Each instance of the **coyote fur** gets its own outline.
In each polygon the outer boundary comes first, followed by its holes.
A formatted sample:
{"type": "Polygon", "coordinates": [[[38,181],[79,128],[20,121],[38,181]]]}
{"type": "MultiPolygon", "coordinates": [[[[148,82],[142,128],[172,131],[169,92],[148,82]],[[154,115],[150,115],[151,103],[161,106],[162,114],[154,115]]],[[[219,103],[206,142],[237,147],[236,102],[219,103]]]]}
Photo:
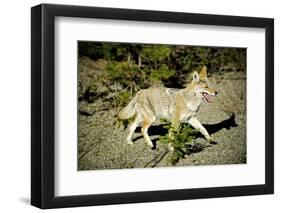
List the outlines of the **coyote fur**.
{"type": "Polygon", "coordinates": [[[153,144],[148,134],[148,129],[156,120],[161,118],[169,120],[173,128],[178,129],[181,123],[187,122],[196,129],[200,131],[209,142],[213,142],[213,139],[196,117],[198,111],[203,100],[206,100],[210,104],[210,96],[218,95],[215,89],[211,87],[207,77],[207,70],[205,65],[199,73],[194,70],[192,82],[184,89],[177,89],[161,87],[144,89],[140,90],[129,103],[129,104],[118,113],[118,118],[122,120],[133,118],[133,122],[130,124],[129,131],[127,138],[127,143],[132,145],[132,137],[135,130],[141,123],[142,126],[141,131],[144,138],[149,146],[153,148],[153,144]]]}

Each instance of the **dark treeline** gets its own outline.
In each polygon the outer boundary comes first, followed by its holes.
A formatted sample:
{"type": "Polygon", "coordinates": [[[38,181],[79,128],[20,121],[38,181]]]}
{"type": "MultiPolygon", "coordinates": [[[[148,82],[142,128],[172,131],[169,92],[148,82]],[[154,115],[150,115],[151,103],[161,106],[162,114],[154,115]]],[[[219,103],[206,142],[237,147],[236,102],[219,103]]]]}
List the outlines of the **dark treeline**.
{"type": "Polygon", "coordinates": [[[210,47],[200,47],[176,45],[157,45],[114,43],[79,42],[79,56],[87,56],[93,59],[102,59],[120,61],[126,61],[130,63],[138,64],[139,67],[144,66],[154,67],[155,69],[162,64],[166,64],[169,68],[190,71],[194,70],[203,65],[207,66],[211,72],[218,72],[226,70],[245,71],[246,48],[232,48],[210,47]]]}

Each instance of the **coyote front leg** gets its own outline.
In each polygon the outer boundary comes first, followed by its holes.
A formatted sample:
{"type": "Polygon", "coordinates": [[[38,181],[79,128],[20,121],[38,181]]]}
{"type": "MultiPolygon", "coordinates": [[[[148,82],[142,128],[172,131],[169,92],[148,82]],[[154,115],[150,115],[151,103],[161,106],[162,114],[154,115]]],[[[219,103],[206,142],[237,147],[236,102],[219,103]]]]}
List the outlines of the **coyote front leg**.
{"type": "Polygon", "coordinates": [[[213,142],[214,141],[213,138],[212,138],[204,127],[196,117],[191,117],[188,121],[188,123],[196,129],[200,131],[209,142],[213,142]]]}

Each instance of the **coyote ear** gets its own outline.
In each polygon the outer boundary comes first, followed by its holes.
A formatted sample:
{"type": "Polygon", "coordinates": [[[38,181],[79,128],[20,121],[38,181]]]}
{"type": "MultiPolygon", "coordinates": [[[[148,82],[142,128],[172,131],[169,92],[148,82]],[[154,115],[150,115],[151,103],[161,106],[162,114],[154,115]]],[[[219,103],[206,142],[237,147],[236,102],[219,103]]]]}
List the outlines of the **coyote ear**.
{"type": "Polygon", "coordinates": [[[199,75],[197,71],[194,71],[193,76],[193,81],[198,83],[200,79],[199,75]]]}
{"type": "Polygon", "coordinates": [[[207,70],[206,66],[203,66],[203,67],[199,75],[200,75],[200,79],[205,80],[207,77],[207,70]]]}

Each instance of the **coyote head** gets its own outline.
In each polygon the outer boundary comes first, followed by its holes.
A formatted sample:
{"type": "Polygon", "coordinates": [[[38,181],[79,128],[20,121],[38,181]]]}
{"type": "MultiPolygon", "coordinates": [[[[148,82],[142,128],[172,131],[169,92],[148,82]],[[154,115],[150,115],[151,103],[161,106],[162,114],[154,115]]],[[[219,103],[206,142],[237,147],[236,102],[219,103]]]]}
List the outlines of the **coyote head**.
{"type": "Polygon", "coordinates": [[[213,96],[217,95],[217,91],[213,88],[211,86],[209,81],[207,77],[207,69],[205,65],[200,72],[199,75],[197,71],[194,71],[193,76],[193,82],[192,80],[193,89],[195,96],[199,97],[206,100],[209,104],[211,101],[211,96],[213,96]]]}

